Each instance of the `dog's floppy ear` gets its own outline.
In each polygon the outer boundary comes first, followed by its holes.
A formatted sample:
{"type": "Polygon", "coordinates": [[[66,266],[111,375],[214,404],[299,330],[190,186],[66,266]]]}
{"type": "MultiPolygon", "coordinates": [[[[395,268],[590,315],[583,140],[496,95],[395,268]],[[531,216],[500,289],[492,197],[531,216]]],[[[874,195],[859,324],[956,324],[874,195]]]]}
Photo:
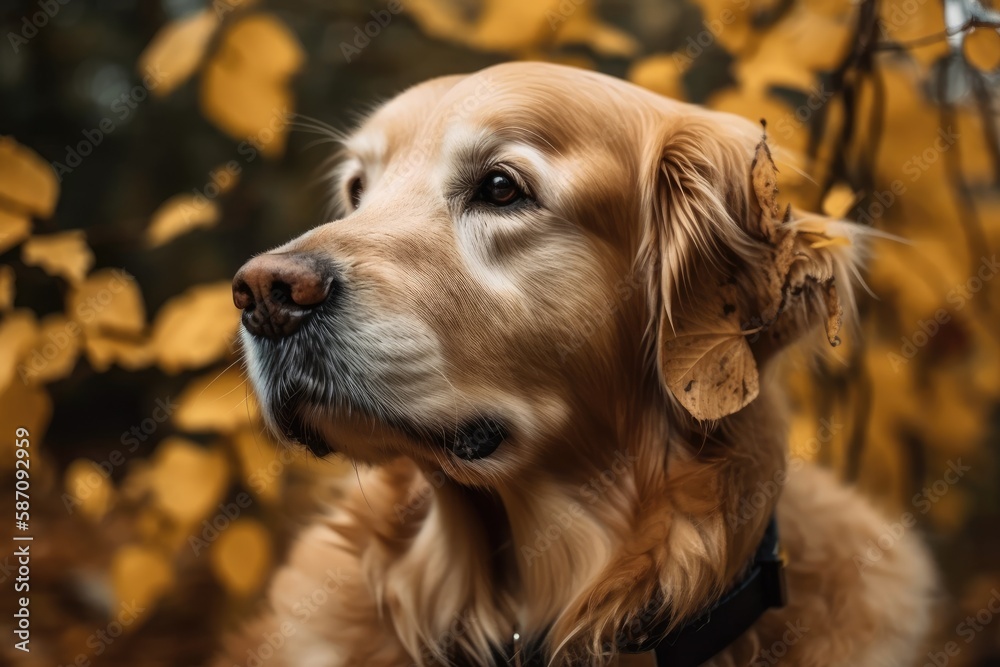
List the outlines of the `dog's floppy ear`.
{"type": "Polygon", "coordinates": [[[790,206],[782,210],[777,199],[777,171],[764,135],[754,149],[754,140],[708,117],[695,119],[669,131],[656,158],[650,186],[649,217],[643,233],[639,260],[647,273],[647,287],[658,374],[668,393],[697,420],[717,420],[739,411],[758,395],[759,365],[818,322],[825,320],[829,343],[837,345],[842,313],[837,284],[847,287],[858,253],[852,242],[856,226],[811,215],[794,217],[790,206]]]}

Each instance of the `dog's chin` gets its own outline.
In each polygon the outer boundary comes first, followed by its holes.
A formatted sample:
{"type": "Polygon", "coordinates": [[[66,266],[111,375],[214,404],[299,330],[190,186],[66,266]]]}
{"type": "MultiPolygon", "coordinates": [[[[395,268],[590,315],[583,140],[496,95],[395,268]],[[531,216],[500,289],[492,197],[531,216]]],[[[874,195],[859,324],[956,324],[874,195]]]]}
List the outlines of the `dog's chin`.
{"type": "Polygon", "coordinates": [[[407,419],[381,420],[357,408],[333,410],[300,405],[272,414],[272,425],[276,427],[282,439],[300,444],[320,458],[337,452],[359,462],[379,465],[400,455],[435,460],[445,457],[455,462],[473,463],[491,456],[511,436],[506,423],[498,417],[477,416],[447,427],[423,424],[407,419]]]}
{"type": "Polygon", "coordinates": [[[391,458],[386,451],[395,439],[388,438],[388,434],[377,421],[357,410],[334,411],[308,405],[287,406],[281,410],[271,413],[270,425],[282,440],[302,446],[319,458],[337,453],[357,461],[376,464],[391,458]]]}

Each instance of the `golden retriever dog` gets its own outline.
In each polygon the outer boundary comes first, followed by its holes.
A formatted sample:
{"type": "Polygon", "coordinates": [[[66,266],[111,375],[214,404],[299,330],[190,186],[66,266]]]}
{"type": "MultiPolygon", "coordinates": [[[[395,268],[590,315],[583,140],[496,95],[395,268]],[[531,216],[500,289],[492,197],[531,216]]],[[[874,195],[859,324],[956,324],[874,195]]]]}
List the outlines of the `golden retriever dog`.
{"type": "Polygon", "coordinates": [[[851,282],[864,251],[862,228],[782,206],[765,130],[749,121],[661,97],[609,76],[555,65],[516,62],[416,85],[375,111],[344,143],[336,187],[344,215],[248,262],[234,278],[234,301],[242,311],[246,363],[268,425],[285,440],[300,442],[321,456],[335,451],[360,465],[358,479],[345,479],[344,500],[304,531],[270,587],[269,610],[230,641],[218,665],[332,666],[707,664],[711,665],[890,666],[915,664],[930,623],[935,577],[929,557],[915,535],[897,532],[859,496],[813,465],[790,460],[774,360],[787,345],[810,338],[836,342],[842,311],[852,311],[851,282]]]}

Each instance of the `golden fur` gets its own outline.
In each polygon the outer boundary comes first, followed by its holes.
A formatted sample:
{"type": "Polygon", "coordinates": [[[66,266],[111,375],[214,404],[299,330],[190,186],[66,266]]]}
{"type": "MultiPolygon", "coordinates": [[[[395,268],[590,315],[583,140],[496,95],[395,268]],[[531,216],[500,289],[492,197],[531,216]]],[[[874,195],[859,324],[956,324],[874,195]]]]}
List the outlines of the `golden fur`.
{"type": "MultiPolygon", "coordinates": [[[[826,318],[823,290],[839,284],[841,296],[859,258],[860,235],[851,225],[793,213],[780,229],[798,231],[792,269],[805,292],[770,309],[777,239],[757,223],[766,212],[750,174],[760,129],[742,119],[669,100],[606,76],[552,65],[517,63],[416,85],[376,111],[346,143],[337,186],[346,217],[313,230],[274,251],[318,253],[336,262],[345,283],[338,333],[305,358],[281,347],[282,364],[337,362],[321,398],[302,399],[302,418],[336,450],[363,464],[339,505],[304,532],[270,588],[271,611],[232,640],[219,666],[254,664],[312,666],[445,665],[451,655],[486,666],[490,646],[544,631],[550,664],[618,664],[608,642],[655,598],[677,623],[691,617],[739,579],[775,506],[788,563],[789,605],[766,613],[751,630],[711,661],[716,665],[793,665],[912,666],[929,623],[934,571],[919,540],[906,534],[876,562],[858,566],[858,557],[884,532],[884,522],[860,497],[811,465],[788,466],[779,392],[774,390],[772,355],[826,318]],[[736,406],[718,407],[707,388],[696,399],[675,386],[680,342],[729,321],[715,310],[725,301],[725,314],[764,332],[721,356],[719,387],[735,381],[736,406]],[[491,456],[467,462],[419,436],[482,414],[501,415],[511,434],[491,456]],[[462,194],[497,165],[515,173],[538,203],[508,214],[468,207],[462,194]],[[768,488],[757,511],[741,514],[741,502],[768,488]],[[357,210],[350,203],[356,177],[363,188],[357,210]]],[[[248,364],[268,416],[277,408],[266,399],[285,380],[248,335],[248,364]]]]}

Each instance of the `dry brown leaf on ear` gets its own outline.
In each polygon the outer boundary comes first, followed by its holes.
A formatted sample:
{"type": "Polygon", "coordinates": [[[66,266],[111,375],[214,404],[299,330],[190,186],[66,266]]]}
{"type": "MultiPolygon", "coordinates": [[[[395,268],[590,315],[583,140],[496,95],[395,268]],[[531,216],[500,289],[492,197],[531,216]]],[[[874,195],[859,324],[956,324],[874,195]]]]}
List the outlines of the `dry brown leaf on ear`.
{"type": "MultiPolygon", "coordinates": [[[[780,208],[777,199],[777,168],[773,160],[770,149],[767,144],[765,134],[757,145],[751,167],[751,179],[756,201],[762,212],[756,232],[761,236],[768,239],[772,238],[773,232],[779,218],[780,208]]],[[[762,120],[762,125],[766,125],[762,120]]]]}
{"type": "Polygon", "coordinates": [[[265,527],[253,518],[240,518],[223,531],[211,549],[210,555],[213,572],[226,589],[235,595],[244,596],[254,592],[261,586],[270,568],[272,557],[271,537],[265,527]]]}
{"type": "Polygon", "coordinates": [[[15,295],[15,276],[13,268],[3,264],[0,268],[0,314],[9,311],[13,306],[15,295]]]}
{"type": "Polygon", "coordinates": [[[146,321],[144,301],[138,285],[133,276],[122,270],[109,268],[96,271],[80,284],[74,287],[68,294],[66,308],[67,315],[75,320],[88,333],[107,333],[131,335],[138,335],[145,329],[146,321]]]}
{"type": "Polygon", "coordinates": [[[252,398],[247,379],[242,372],[235,367],[231,367],[221,372],[216,371],[193,380],[184,390],[178,399],[178,408],[174,415],[175,424],[182,430],[189,432],[218,432],[231,433],[240,428],[252,425],[257,414],[256,403],[252,398]]]}
{"type": "Polygon", "coordinates": [[[826,334],[830,345],[835,347],[840,345],[841,341],[838,335],[842,327],[843,321],[843,310],[837,290],[834,278],[830,278],[825,284],[823,288],[823,297],[827,307],[826,334]]]}
{"type": "MultiPolygon", "coordinates": [[[[750,230],[770,245],[770,253],[764,268],[763,292],[760,296],[759,303],[761,309],[759,325],[766,327],[773,323],[785,306],[787,276],[794,259],[795,232],[781,224],[791,218],[791,208],[787,207],[783,218],[779,218],[780,208],[777,198],[777,169],[768,146],[765,132],[756,147],[751,166],[750,180],[759,214],[758,220],[748,222],[752,226],[756,221],[756,227],[750,230]]],[[[766,122],[762,120],[761,125],[766,128],[766,122]]]]}
{"type": "Polygon", "coordinates": [[[168,372],[174,373],[187,369],[202,367],[217,360],[226,354],[229,349],[239,322],[239,313],[233,304],[231,282],[223,281],[194,287],[169,301],[160,310],[153,325],[152,343],[159,365],[168,372]]]}
{"type": "Polygon", "coordinates": [[[202,60],[209,42],[219,25],[219,17],[213,9],[207,8],[190,16],[172,22],[160,29],[141,54],[138,61],[138,70],[142,72],[153,71],[159,73],[159,83],[151,90],[155,96],[165,96],[182,84],[192,75],[202,60]]]}
{"type": "Polygon", "coordinates": [[[662,367],[666,383],[677,400],[698,420],[719,419],[739,411],[757,396],[759,389],[758,372],[754,358],[744,333],[738,326],[732,331],[694,331],[681,333],[666,343],[667,352],[663,356],[662,367]]]}
{"type": "Polygon", "coordinates": [[[660,366],[664,381],[675,397],[695,418],[702,420],[719,419],[739,411],[757,396],[759,389],[758,368],[741,323],[735,283],[727,279],[718,286],[718,290],[713,296],[702,297],[703,303],[685,303],[686,312],[678,315],[674,335],[663,343],[664,348],[660,353],[660,366]],[[697,313],[693,317],[686,313],[697,313]]]}
{"type": "Polygon", "coordinates": [[[51,275],[62,277],[72,284],[80,283],[94,264],[94,256],[86,242],[86,234],[81,230],[70,231],[42,236],[33,236],[26,241],[22,247],[22,259],[24,263],[33,266],[38,266],[51,275]]]}
{"type": "Polygon", "coordinates": [[[146,242],[149,247],[157,247],[165,244],[177,237],[195,229],[214,226],[218,221],[220,216],[219,207],[215,201],[195,197],[191,195],[177,195],[168,200],[155,211],[149,226],[146,231],[146,242]]]}
{"type": "Polygon", "coordinates": [[[32,227],[30,219],[26,214],[16,213],[8,211],[0,207],[0,253],[6,252],[9,249],[14,247],[29,237],[32,227]]]}
{"type": "Polygon", "coordinates": [[[218,503],[229,484],[229,466],[225,455],[216,448],[208,449],[188,440],[177,437],[170,437],[163,441],[157,449],[150,474],[150,485],[156,505],[178,522],[186,526],[194,525],[208,514],[218,503]]]}
{"type": "MultiPolygon", "coordinates": [[[[111,583],[119,604],[142,609],[149,615],[160,598],[169,591],[174,582],[175,574],[169,558],[159,550],[146,546],[128,545],[121,548],[113,557],[110,568],[111,583]]],[[[131,630],[138,629],[144,617],[140,616],[136,621],[122,626],[131,630]]]]}
{"type": "Polygon", "coordinates": [[[50,217],[54,210],[58,196],[59,185],[53,168],[33,151],[19,144],[10,137],[0,137],[0,208],[13,207],[16,211],[44,218],[50,217]]]}

